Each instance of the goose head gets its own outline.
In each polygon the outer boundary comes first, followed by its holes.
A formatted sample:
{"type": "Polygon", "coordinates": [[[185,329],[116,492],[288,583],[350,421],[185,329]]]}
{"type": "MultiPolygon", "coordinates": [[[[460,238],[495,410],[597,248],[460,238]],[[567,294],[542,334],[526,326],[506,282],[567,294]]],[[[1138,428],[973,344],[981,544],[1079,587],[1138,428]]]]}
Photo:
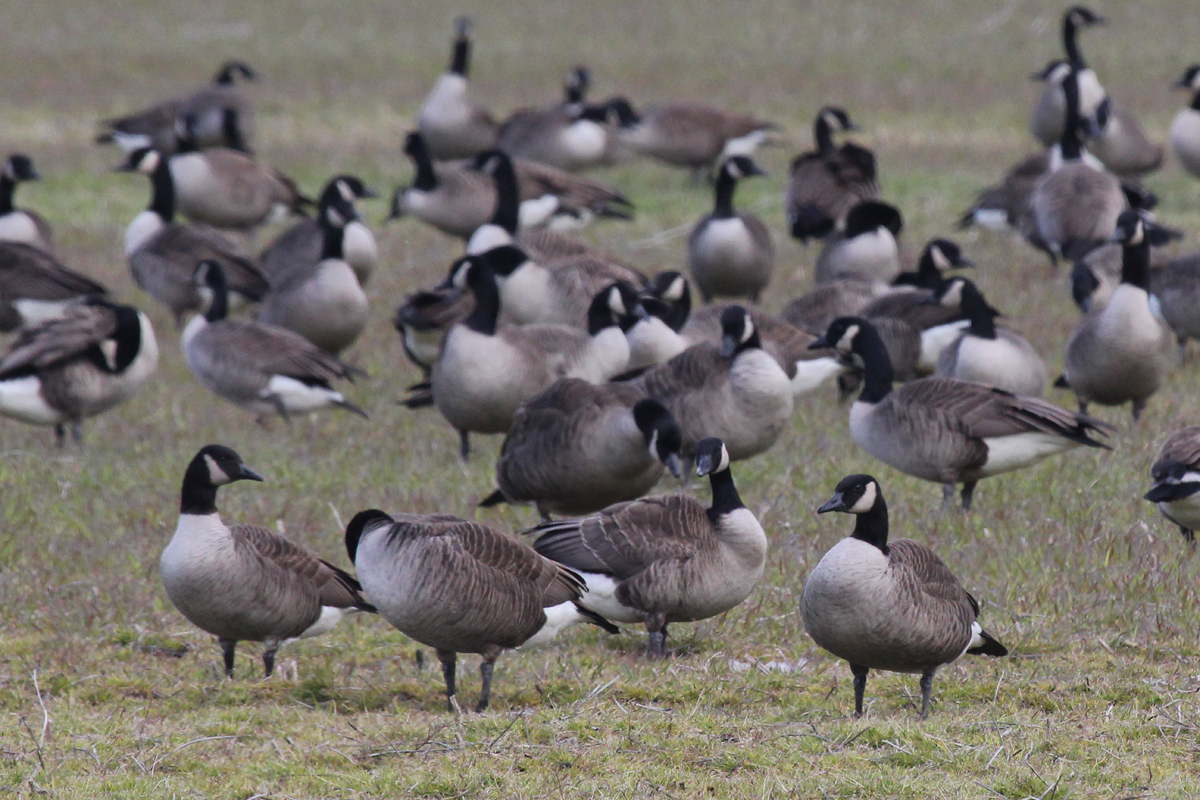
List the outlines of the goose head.
{"type": "Polygon", "coordinates": [[[31,158],[24,154],[14,153],[6,160],[3,170],[3,175],[15,183],[39,180],[40,176],[35,169],[31,158]]]}
{"type": "Polygon", "coordinates": [[[229,86],[235,84],[235,79],[239,76],[250,82],[256,81],[258,77],[257,73],[246,63],[238,60],[231,60],[224,63],[214,77],[213,82],[218,85],[229,86]]]}
{"type": "Polygon", "coordinates": [[[681,460],[682,434],[680,426],[663,404],[653,399],[643,399],[634,405],[632,410],[635,423],[642,434],[652,457],[662,462],[674,477],[679,478],[682,474],[681,460]]]}
{"type": "Polygon", "coordinates": [[[843,478],[837,485],[833,496],[817,509],[817,513],[838,512],[856,514],[866,513],[874,509],[877,503],[883,503],[883,498],[877,482],[872,476],[864,474],[855,474],[843,478]]]}
{"type": "Polygon", "coordinates": [[[744,351],[751,348],[761,347],[760,337],[749,313],[743,307],[735,305],[725,309],[721,316],[722,336],[720,348],[720,355],[724,358],[732,358],[744,351]]]}
{"type": "Polygon", "coordinates": [[[117,172],[135,172],[147,175],[153,175],[164,159],[160,152],[152,148],[138,148],[129,153],[125,161],[113,170],[117,172]]]}
{"type": "Polygon", "coordinates": [[[854,124],[848,114],[843,108],[836,106],[825,106],[819,112],[818,117],[825,122],[831,132],[840,131],[854,131],[859,130],[858,126],[854,124]]]}
{"type": "Polygon", "coordinates": [[[724,161],[721,167],[721,174],[727,175],[734,180],[739,180],[747,177],[768,175],[747,155],[734,155],[724,161]]]}
{"type": "Polygon", "coordinates": [[[720,474],[729,470],[731,461],[729,453],[723,441],[715,437],[708,437],[697,443],[696,456],[696,474],[700,476],[720,474]]]}
{"type": "Polygon", "coordinates": [[[850,209],[846,215],[844,233],[847,239],[884,228],[891,232],[892,236],[899,236],[903,223],[899,210],[893,206],[877,201],[865,201],[859,203],[850,209]]]}
{"type": "Polygon", "coordinates": [[[1181,79],[1173,85],[1176,88],[1193,91],[1200,91],[1200,64],[1193,64],[1186,68],[1181,79]]]}
{"type": "Polygon", "coordinates": [[[1170,466],[1164,472],[1154,475],[1157,484],[1144,496],[1145,500],[1156,503],[1180,501],[1200,492],[1200,474],[1195,471],[1185,464],[1178,463],[1170,466]]]}

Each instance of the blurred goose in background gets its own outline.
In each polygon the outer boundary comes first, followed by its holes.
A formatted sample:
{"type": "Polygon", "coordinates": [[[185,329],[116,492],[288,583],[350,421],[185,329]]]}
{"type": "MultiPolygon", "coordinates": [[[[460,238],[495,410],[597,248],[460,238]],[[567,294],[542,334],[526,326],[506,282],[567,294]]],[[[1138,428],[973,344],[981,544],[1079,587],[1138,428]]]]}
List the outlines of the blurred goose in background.
{"type": "Polygon", "coordinates": [[[176,144],[176,121],[185,114],[193,118],[195,139],[197,147],[245,147],[254,137],[254,109],[250,99],[235,85],[238,76],[253,82],[258,76],[250,66],[240,61],[227,61],[221,67],[210,84],[185,97],[169,100],[123,117],[103,121],[95,142],[100,143],[115,143],[126,153],[145,148],[155,149],[166,155],[173,154],[176,144]],[[228,117],[225,111],[234,111],[235,117],[228,117]]]}
{"type": "Polygon", "coordinates": [[[664,658],[668,624],[706,619],[742,604],[762,577],[769,542],[759,522],[739,497],[730,469],[731,457],[720,439],[709,437],[696,444],[696,473],[709,476],[712,496],[709,508],[688,495],[659,495],[617,504],[585,518],[545,523],[529,532],[537,536],[532,545],[539,554],[578,571],[586,582],[588,591],[579,599],[582,605],[612,621],[645,624],[649,634],[649,653],[652,658],[664,658]]]}
{"type": "MultiPolygon", "coordinates": [[[[964,229],[975,225],[994,231],[1010,230],[1028,239],[1037,236],[1036,225],[1029,202],[1030,198],[1037,183],[1050,168],[1050,149],[1023,159],[1008,170],[1000,184],[983,189],[978,195],[974,203],[959,219],[959,227],[964,229]]],[[[1044,244],[1034,244],[1043,250],[1044,244]]]]}
{"type": "Polygon", "coordinates": [[[160,573],[164,588],[175,607],[194,625],[216,636],[223,652],[225,674],[232,679],[236,644],[240,641],[264,642],[263,664],[266,678],[272,676],[277,651],[282,644],[328,632],[348,613],[362,611],[375,613],[376,609],[363,598],[361,585],[349,574],[275,532],[261,526],[245,524],[226,525],[215,504],[218,487],[240,480],[263,481],[231,448],[207,444],[191,460],[182,481],[179,523],[160,559],[160,573]]]}
{"type": "Polygon", "coordinates": [[[585,101],[591,81],[590,72],[580,65],[571,71],[564,86],[565,101],[541,109],[521,109],[512,113],[500,128],[495,146],[511,156],[545,164],[571,172],[612,164],[618,159],[617,130],[607,122],[608,112],[606,106],[588,106],[585,101]]]}
{"type": "Polygon", "coordinates": [[[1108,447],[1090,436],[1091,432],[1106,433],[1113,428],[1081,413],[1075,414],[1039,398],[1025,397],[973,383],[937,377],[919,379],[893,390],[893,372],[886,348],[870,320],[852,317],[835,320],[823,337],[813,343],[812,347],[835,347],[839,353],[856,356],[864,367],[863,392],[850,408],[850,431],[856,443],[872,456],[898,470],[918,478],[943,484],[943,505],[949,505],[956,484],[962,483],[962,510],[969,511],[975,486],[980,479],[1029,466],[1044,458],[1083,445],[1091,447],[1108,447]]]}
{"type": "Polygon", "coordinates": [[[417,126],[425,140],[433,157],[441,160],[470,157],[481,151],[494,147],[499,129],[498,124],[488,111],[473,101],[469,94],[468,75],[472,42],[470,38],[470,19],[461,16],[455,23],[456,37],[453,43],[451,61],[448,70],[440,75],[418,111],[417,126]]]}
{"type": "Polygon", "coordinates": [[[834,511],[856,515],[854,532],[825,553],[804,584],[800,610],[806,630],[818,646],[849,662],[854,677],[855,717],[861,716],[868,674],[871,669],[921,674],[921,719],[928,717],[935,670],[967,654],[1004,657],[1009,651],[978,624],[979,604],[961,585],[941,559],[929,547],[909,539],[889,540],[888,510],[877,480],[865,474],[847,476],[838,483],[833,497],[818,509],[818,514],[834,511]]]}
{"type": "Polygon", "coordinates": [[[19,328],[62,316],[68,306],[88,297],[101,297],[108,293],[106,287],[90,278],[66,267],[45,251],[30,245],[13,242],[0,242],[0,333],[11,332],[19,328]]]}
{"type": "Polygon", "coordinates": [[[1067,124],[1067,111],[1063,82],[1069,72],[1073,70],[1078,73],[1079,113],[1086,117],[1091,117],[1107,96],[1095,73],[1087,64],[1080,49],[1077,38],[1080,29],[1105,24],[1105,20],[1087,8],[1077,5],[1064,12],[1061,30],[1066,61],[1052,61],[1042,70],[1033,74],[1032,79],[1044,82],[1045,87],[1031,115],[1030,126],[1033,135],[1046,147],[1051,147],[1061,140],[1067,124]]]}
{"type": "Polygon", "coordinates": [[[1186,426],[1172,433],[1163,445],[1151,469],[1154,486],[1144,497],[1147,501],[1154,502],[1162,515],[1178,526],[1186,542],[1195,548],[1195,531],[1200,525],[1200,444],[1200,426],[1186,426]]]}
{"type": "MultiPolygon", "coordinates": [[[[320,261],[325,237],[319,220],[305,217],[292,225],[263,250],[259,259],[263,271],[272,281],[294,269],[303,269],[320,261]]],[[[344,259],[352,268],[359,283],[365,287],[378,264],[378,248],[374,235],[359,218],[349,220],[343,228],[343,241],[344,259]]],[[[339,175],[328,182],[322,192],[322,197],[334,188],[352,208],[356,200],[375,198],[380,196],[360,179],[351,175],[339,175]]]]}
{"type": "Polygon", "coordinates": [[[748,156],[737,155],[726,160],[719,168],[715,189],[715,205],[713,211],[701,219],[692,230],[688,242],[689,268],[705,302],[710,302],[716,296],[748,297],[755,304],[769,282],[774,268],[775,250],[769,229],[757,216],[747,213],[736,213],[733,206],[733,198],[739,179],[767,174],[748,156]]]}
{"type": "Polygon", "coordinates": [[[1200,178],[1200,64],[1193,64],[1187,68],[1176,87],[1193,92],[1190,104],[1179,112],[1173,120],[1170,130],[1170,142],[1174,153],[1185,170],[1195,177],[1200,178]]]}
{"type": "Polygon", "coordinates": [[[851,207],[862,201],[875,199],[878,194],[875,156],[870,150],[850,142],[835,146],[833,133],[857,130],[845,110],[835,106],[826,106],[819,111],[814,123],[814,140],[817,150],[800,154],[792,161],[785,201],[787,219],[792,236],[806,243],[811,238],[821,238],[831,233],[851,207]]]}
{"type": "Polygon", "coordinates": [[[478,523],[443,515],[398,514],[394,517],[375,509],[356,513],[344,532],[347,551],[368,596],[376,603],[383,618],[407,636],[435,650],[441,662],[450,711],[460,712],[456,696],[457,653],[480,653],[481,695],[475,711],[482,712],[489,706],[494,664],[501,653],[518,648],[539,646],[553,640],[560,631],[577,622],[589,622],[611,633],[619,632],[615,625],[581,605],[588,588],[579,574],[540,555],[523,542],[478,523]]]}
{"type": "Polygon", "coordinates": [[[1096,111],[1096,128],[1089,133],[1088,148],[1109,170],[1124,180],[1136,180],[1161,167],[1164,155],[1164,146],[1150,141],[1144,130],[1131,113],[1113,103],[1107,96],[1096,111]]]}
{"type": "Polygon", "coordinates": [[[843,226],[827,236],[815,266],[815,280],[818,285],[845,278],[856,278],[861,280],[890,282],[902,269],[897,241],[902,225],[901,215],[896,208],[885,203],[871,200],[858,203],[847,212],[843,226]]]}
{"type": "Polygon", "coordinates": [[[260,301],[268,290],[268,281],[256,262],[241,246],[210,226],[175,222],[175,190],[167,159],[156,150],[140,149],[133,152],[119,170],[147,174],[151,185],[151,199],[148,208],[138,214],[126,229],[124,247],[131,272],[136,285],[168,308],[174,316],[176,327],[181,327],[184,313],[202,307],[200,289],[193,279],[197,262],[211,260],[220,263],[228,289],[230,305],[235,309],[245,304],[260,301]]]}
{"type": "Polygon", "coordinates": [[[228,291],[222,267],[216,261],[203,261],[197,266],[195,280],[207,296],[207,308],[193,317],[182,333],[182,351],[189,369],[200,384],[229,402],[257,413],[261,418],[275,412],[288,421],[291,414],[309,412],[332,406],[343,408],[366,418],[367,414],[331,387],[331,381],[342,378],[352,380],[357,371],[293,331],[257,322],[226,319],[228,291]]]}
{"type": "Polygon", "coordinates": [[[409,360],[423,372],[426,382],[431,378],[433,366],[437,360],[445,334],[453,325],[465,319],[475,304],[470,293],[451,286],[438,286],[431,290],[423,290],[410,294],[398,308],[393,318],[393,325],[401,336],[402,345],[409,360]]]}
{"type": "Polygon", "coordinates": [[[82,444],[82,419],[100,414],[128,400],[144,386],[157,367],[158,347],[149,318],[131,306],[113,304],[91,296],[64,309],[63,316],[23,330],[0,361],[0,414],[31,424],[53,425],[60,445],[65,441],[65,425],[70,424],[74,442],[82,444]]]}
{"type": "Polygon", "coordinates": [[[40,215],[30,210],[17,208],[14,204],[14,196],[17,185],[22,182],[41,180],[34,166],[32,159],[23,154],[13,153],[7,159],[0,174],[0,240],[27,244],[51,252],[53,245],[53,234],[49,223],[40,215]]]}
{"type": "Polygon", "coordinates": [[[644,398],[636,388],[624,383],[595,385],[580,379],[562,379],[521,405],[506,436],[496,467],[497,490],[479,505],[486,507],[502,503],[534,502],[543,520],[549,520],[551,514],[581,515],[599,511],[615,503],[634,500],[652,489],[667,468],[676,478],[681,476],[680,450],[683,436],[678,424],[659,401],[644,398]]]}
{"type": "Polygon", "coordinates": [[[990,306],[973,282],[964,279],[961,290],[961,309],[970,321],[968,328],[939,354],[935,376],[987,385],[1019,395],[1039,396],[1043,394],[1047,375],[1046,366],[1038,354],[1022,335],[1010,329],[996,326],[995,319],[1001,313],[990,306]]]}
{"type": "Polygon", "coordinates": [[[1138,420],[1148,400],[1161,386],[1174,361],[1172,337],[1150,296],[1149,245],[1145,235],[1145,221],[1140,211],[1125,211],[1118,218],[1114,239],[1123,245],[1121,280],[1107,304],[1086,314],[1068,339],[1065,352],[1063,381],[1077,396],[1081,413],[1086,413],[1088,404],[1119,405],[1131,401],[1133,420],[1138,420]]]}

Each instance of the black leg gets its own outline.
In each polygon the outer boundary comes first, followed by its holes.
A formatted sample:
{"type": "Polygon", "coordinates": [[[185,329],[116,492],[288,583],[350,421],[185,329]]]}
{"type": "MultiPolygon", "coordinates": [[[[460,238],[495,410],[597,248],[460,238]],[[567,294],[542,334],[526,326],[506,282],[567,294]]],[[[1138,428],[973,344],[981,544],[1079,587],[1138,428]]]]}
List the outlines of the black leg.
{"type": "Polygon", "coordinates": [[[943,485],[942,512],[948,510],[953,500],[955,489],[955,485],[951,483],[947,483],[943,485]]]}
{"type": "Polygon", "coordinates": [[[1087,415],[1088,411],[1088,403],[1080,398],[1078,401],[1079,413],[1087,415]]]}
{"type": "Polygon", "coordinates": [[[236,641],[231,639],[219,638],[218,642],[223,651],[223,656],[225,673],[228,678],[232,679],[234,674],[234,659],[235,655],[236,641]]]}
{"type": "Polygon", "coordinates": [[[460,455],[464,462],[468,460],[470,452],[469,432],[465,430],[459,430],[460,440],[460,455]]]}
{"type": "Polygon", "coordinates": [[[279,395],[272,395],[270,398],[273,405],[275,406],[276,410],[290,429],[291,425],[291,420],[287,409],[282,399],[279,395]]]}
{"type": "Polygon", "coordinates": [[[549,510],[541,501],[536,504],[542,522],[547,523],[553,521],[549,510]]]}
{"type": "Polygon", "coordinates": [[[853,664],[849,664],[853,675],[853,684],[855,696],[855,717],[861,717],[863,712],[863,704],[869,668],[853,664]]]}
{"type": "Polygon", "coordinates": [[[1146,406],[1146,400],[1134,400],[1132,403],[1132,417],[1134,422],[1138,422],[1146,406]]]}
{"type": "Polygon", "coordinates": [[[72,438],[76,446],[82,448],[83,443],[82,422],[81,420],[74,420],[71,427],[72,438]]]}
{"type": "Polygon", "coordinates": [[[490,701],[490,693],[494,667],[494,659],[485,656],[480,666],[481,682],[481,693],[479,702],[475,710],[477,713],[481,713],[487,709],[490,701]]]}
{"type": "Polygon", "coordinates": [[[65,447],[66,441],[66,432],[64,426],[61,424],[56,424],[54,428],[55,432],[57,446],[61,448],[65,447]]]}
{"type": "Polygon", "coordinates": [[[932,682],[935,669],[931,668],[923,672],[919,683],[922,696],[922,704],[920,714],[921,719],[927,718],[931,701],[932,682]]]}
{"type": "Polygon", "coordinates": [[[649,656],[653,659],[662,659],[666,657],[665,644],[667,628],[664,614],[645,614],[645,622],[649,635],[649,656]]]}
{"type": "Polygon", "coordinates": [[[962,505],[962,509],[965,513],[970,511],[973,494],[976,486],[975,480],[964,483],[961,491],[962,505]]]}
{"type": "Polygon", "coordinates": [[[1180,526],[1180,530],[1186,542],[1194,548],[1196,543],[1194,531],[1188,528],[1180,526]]]}
{"type": "Polygon", "coordinates": [[[456,698],[455,682],[456,664],[456,654],[452,651],[438,650],[437,655],[442,664],[442,668],[448,701],[448,707],[451,712],[460,713],[456,698]]]}
{"type": "Polygon", "coordinates": [[[265,643],[266,647],[262,656],[264,668],[264,677],[268,678],[272,676],[274,670],[276,654],[279,649],[281,642],[269,640],[265,643]]]}

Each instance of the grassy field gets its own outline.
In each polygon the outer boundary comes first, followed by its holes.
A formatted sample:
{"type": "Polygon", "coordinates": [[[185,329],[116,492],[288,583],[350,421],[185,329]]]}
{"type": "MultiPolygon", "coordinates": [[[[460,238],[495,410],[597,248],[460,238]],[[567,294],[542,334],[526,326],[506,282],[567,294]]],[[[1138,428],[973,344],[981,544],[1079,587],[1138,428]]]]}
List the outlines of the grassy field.
{"type": "MultiPolygon", "coordinates": [[[[261,681],[257,645],[241,647],[236,681],[222,680],[218,647],[170,606],[158,578],[158,557],[175,526],[181,471],[203,443],[230,444],[268,481],[222,490],[224,518],[274,526],[344,566],[340,525],[362,507],[474,515],[474,503],[490,491],[498,438],[481,438],[468,466],[458,461],[455,435],[434,411],[411,414],[394,402],[416,378],[388,321],[404,293],[439,279],[460,245],[412,220],[376,226],[384,264],[371,285],[372,322],[348,358],[371,373],[348,392],[372,420],[334,412],[267,429],[197,386],[185,368],[169,316],[133,287],[120,249],[124,227],[149,197],[145,178],[109,174],[119,156],[89,143],[96,120],[195,85],[235,55],[261,71],[258,153],[313,193],[334,172],[352,171],[384,191],[409,178],[400,143],[427,88],[446,62],[452,17],[464,11],[477,18],[474,88],[497,112],[557,97],[563,73],[577,62],[591,65],[598,94],[626,93],[636,102],[693,98],[778,119],[791,144],[761,153],[771,178],[745,184],[737,199],[771,224],[782,257],[768,305],[775,310],[810,286],[814,255],[785,237],[781,196],[788,158],[810,145],[811,116],[826,101],[845,104],[878,154],[884,195],[906,214],[905,243],[913,255],[931,235],[955,235],[980,267],[973,277],[1056,370],[1076,315],[1062,280],[1024,243],[988,234],[957,235],[952,223],[977,191],[1032,148],[1024,117],[1037,92],[1025,76],[1058,53],[1058,5],[1024,2],[831,3],[762,1],[733,3],[387,3],[315,0],[291,4],[149,2],[90,4],[45,0],[0,9],[6,45],[0,59],[0,148],[32,154],[46,180],[20,188],[19,200],[56,224],[61,257],[151,313],[163,349],[158,375],[131,403],[86,425],[86,449],[57,451],[51,432],[0,419],[0,797],[244,798],[559,797],[1185,798],[1200,795],[1199,561],[1142,497],[1156,448],[1175,426],[1200,421],[1200,364],[1194,349],[1136,426],[1124,410],[1098,410],[1118,427],[1111,452],[1082,451],[980,485],[974,515],[938,514],[940,489],[883,467],[853,446],[832,387],[798,403],[794,427],[769,454],[734,466],[739,489],[768,532],[772,548],[764,582],[744,605],[717,619],[672,627],[669,662],[648,664],[641,630],[614,637],[576,628],[551,647],[499,659],[491,712],[457,718],[447,714],[435,658],[376,618],[361,618],[281,652],[291,677],[261,681]],[[881,479],[896,533],[930,543],[984,604],[983,623],[1013,651],[1007,660],[965,660],[938,673],[931,719],[915,718],[916,677],[872,674],[865,717],[854,720],[850,670],[808,640],[796,609],[802,580],[827,548],[851,529],[848,518],[813,514],[842,476],[867,470],[881,479]]],[[[1188,2],[1099,7],[1112,24],[1084,34],[1084,49],[1113,94],[1161,141],[1182,98],[1168,88],[1197,53],[1198,19],[1188,2]]],[[[637,162],[596,175],[626,191],[639,208],[635,222],[594,227],[587,237],[649,271],[683,266],[685,230],[712,202],[684,173],[637,162]]],[[[1200,184],[1171,163],[1149,179],[1166,223],[1200,234],[1200,184]]],[[[479,513],[478,518],[510,532],[536,522],[530,508],[479,513]]],[[[461,696],[472,703],[479,687],[476,658],[460,661],[461,696]]],[[[387,213],[379,201],[362,209],[375,224],[387,213]]]]}

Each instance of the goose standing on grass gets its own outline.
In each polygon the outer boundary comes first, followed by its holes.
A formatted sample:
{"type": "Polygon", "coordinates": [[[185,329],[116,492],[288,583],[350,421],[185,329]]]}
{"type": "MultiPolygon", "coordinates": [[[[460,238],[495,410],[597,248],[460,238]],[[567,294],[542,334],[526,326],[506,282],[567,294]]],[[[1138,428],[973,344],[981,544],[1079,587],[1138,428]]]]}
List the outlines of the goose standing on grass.
{"type": "Polygon", "coordinates": [[[405,635],[436,650],[442,667],[450,711],[460,712],[456,696],[457,653],[480,653],[481,693],[476,712],[488,709],[495,660],[505,651],[545,644],[575,622],[588,622],[616,634],[619,629],[581,604],[587,586],[577,573],[537,554],[526,544],[483,525],[448,515],[388,514],[375,509],[358,512],[345,529],[345,546],[365,589],[385,619],[405,635]]]}
{"type": "Polygon", "coordinates": [[[1200,450],[1200,426],[1187,426],[1174,432],[1168,437],[1151,469],[1154,486],[1143,499],[1154,502],[1162,515],[1178,526],[1186,542],[1195,547],[1195,530],[1200,527],[1200,450]]]}
{"type": "Polygon", "coordinates": [[[17,208],[14,204],[14,194],[18,183],[40,180],[40,176],[34,167],[32,159],[23,154],[13,153],[5,161],[0,177],[0,241],[18,242],[37,247],[48,252],[53,248],[53,235],[50,225],[41,215],[29,210],[17,208]]]}
{"type": "Polygon", "coordinates": [[[1061,140],[1067,121],[1067,111],[1063,82],[1066,72],[1073,69],[1079,73],[1080,108],[1083,115],[1091,116],[1107,96],[1095,73],[1086,63],[1078,43],[1079,29],[1105,24],[1105,20],[1085,7],[1076,5],[1064,12],[1062,24],[1062,39],[1067,61],[1053,61],[1044,69],[1030,77],[1046,84],[1030,117],[1030,128],[1035,137],[1046,147],[1051,147],[1061,140]]]}
{"type": "Polygon", "coordinates": [[[166,158],[156,150],[138,149],[118,170],[128,172],[138,172],[150,176],[151,198],[148,208],[138,214],[126,229],[124,249],[136,285],[172,311],[178,329],[186,311],[199,309],[202,303],[199,288],[193,280],[196,264],[203,259],[219,262],[228,286],[230,303],[236,308],[262,299],[268,288],[267,277],[243,247],[210,226],[177,222],[174,185],[166,158]]]}
{"type": "Polygon", "coordinates": [[[578,379],[563,379],[521,405],[508,432],[495,468],[499,489],[479,504],[486,507],[502,503],[534,502],[543,520],[549,520],[551,513],[573,515],[592,513],[618,502],[636,499],[652,489],[666,468],[676,477],[680,477],[681,429],[664,406],[656,400],[643,398],[637,389],[621,382],[597,386],[578,379]]]}
{"type": "Polygon", "coordinates": [[[88,297],[101,297],[107,294],[107,289],[96,281],[64,266],[55,258],[37,247],[15,242],[0,242],[0,333],[8,333],[20,328],[62,316],[68,306],[88,297]]]}
{"type": "Polygon", "coordinates": [[[87,298],[66,308],[63,316],[24,330],[0,361],[0,414],[32,424],[53,425],[60,445],[65,442],[65,427],[69,422],[76,445],[82,443],[82,420],[108,410],[130,399],[148,380],[158,365],[158,347],[149,318],[131,306],[115,305],[97,298],[87,298]]]}
{"type": "Polygon", "coordinates": [[[469,94],[468,76],[472,43],[470,37],[470,20],[464,16],[456,19],[456,37],[453,43],[451,62],[448,70],[440,75],[418,111],[418,129],[427,142],[433,157],[441,160],[470,157],[495,145],[500,126],[488,111],[473,101],[469,94]]]}
{"type": "Polygon", "coordinates": [[[833,497],[818,509],[818,513],[837,511],[856,515],[855,530],[824,555],[804,584],[800,607],[805,628],[816,644],[849,663],[854,677],[855,717],[861,716],[868,673],[871,669],[921,674],[921,719],[928,717],[934,674],[939,667],[968,654],[1004,657],[1009,651],[978,624],[979,605],[936,554],[925,545],[906,539],[889,541],[888,510],[877,481],[869,475],[850,475],[838,483],[833,497]]]}
{"type": "Polygon", "coordinates": [[[875,199],[878,194],[875,156],[870,150],[850,142],[837,147],[833,139],[833,133],[857,130],[845,110],[834,106],[826,106],[820,110],[814,123],[814,139],[817,149],[797,156],[792,162],[785,201],[787,217],[791,235],[806,244],[809,238],[821,238],[831,233],[851,207],[862,201],[875,199]]]}
{"type": "Polygon", "coordinates": [[[696,447],[696,473],[710,478],[712,501],[708,508],[688,495],[663,495],[617,504],[589,517],[546,523],[529,532],[538,535],[532,545],[539,554],[580,572],[589,589],[579,602],[596,613],[616,622],[644,623],[649,633],[649,651],[651,658],[664,658],[668,624],[706,619],[728,611],[744,601],[762,578],[768,546],[766,535],[753,513],[741,501],[730,470],[730,454],[718,438],[705,438],[696,447]]]}
{"type": "Polygon", "coordinates": [[[861,280],[890,282],[901,270],[900,256],[897,238],[903,225],[899,211],[893,206],[876,201],[864,201],[852,207],[846,214],[843,226],[826,237],[815,266],[815,281],[818,286],[838,279],[853,278],[861,280]]]}
{"type": "Polygon", "coordinates": [[[1174,361],[1172,337],[1150,296],[1149,245],[1145,233],[1145,221],[1140,212],[1128,211],[1120,215],[1113,238],[1123,245],[1121,282],[1106,305],[1085,315],[1068,340],[1064,358],[1064,381],[1077,396],[1082,414],[1091,402],[1112,406],[1131,402],[1133,420],[1138,420],[1148,400],[1161,386],[1174,361]]]}
{"type": "Polygon", "coordinates": [[[990,306],[973,282],[965,281],[962,289],[961,308],[970,321],[969,327],[941,352],[937,364],[935,376],[987,385],[1019,395],[1042,396],[1048,374],[1044,362],[1025,338],[1014,330],[996,326],[995,319],[1001,313],[990,306]]]}
{"type": "Polygon", "coordinates": [[[894,391],[892,367],[885,347],[871,322],[861,318],[838,318],[812,347],[835,347],[839,353],[856,357],[864,366],[863,392],[850,408],[850,431],[856,443],[872,456],[907,475],[944,484],[943,505],[949,505],[956,484],[962,483],[962,508],[969,511],[975,486],[980,479],[1029,466],[1044,458],[1082,445],[1111,449],[1089,435],[1093,432],[1107,434],[1113,427],[1085,415],[1072,413],[1040,398],[1017,396],[1008,392],[968,382],[935,377],[915,380],[894,391]]]}
{"type": "Polygon", "coordinates": [[[271,530],[256,525],[223,523],[215,504],[218,487],[240,480],[263,481],[231,448],[208,444],[190,461],[182,483],[179,523],[160,559],[160,574],[165,589],[174,606],[194,625],[216,636],[223,652],[225,675],[233,677],[235,649],[239,641],[264,642],[263,664],[266,678],[272,675],[279,646],[330,631],[347,613],[377,610],[363,598],[361,585],[349,574],[271,530]]]}
{"type": "MultiPolygon", "coordinates": [[[[319,220],[305,217],[280,234],[260,255],[259,259],[264,273],[273,281],[289,272],[309,268],[321,261],[325,237],[319,220]]],[[[359,217],[347,222],[343,230],[343,242],[344,260],[351,266],[360,285],[366,286],[378,264],[378,248],[374,235],[359,217]]],[[[380,196],[359,178],[351,175],[339,175],[328,182],[322,192],[322,196],[335,189],[352,209],[356,200],[376,198],[380,196]]]]}
{"type": "Polygon", "coordinates": [[[291,414],[308,412],[332,406],[343,408],[366,418],[367,414],[329,386],[333,380],[342,378],[352,380],[357,371],[292,331],[272,325],[226,318],[228,293],[222,268],[216,261],[202,261],[196,268],[195,280],[207,297],[207,308],[188,323],[182,334],[182,351],[188,367],[199,383],[227,401],[263,416],[276,412],[288,421],[291,414]]]}
{"type": "Polygon", "coordinates": [[[747,297],[755,303],[769,282],[774,267],[775,251],[770,232],[759,218],[748,213],[736,214],[733,205],[733,198],[739,179],[767,174],[748,156],[733,156],[720,166],[716,183],[714,210],[699,221],[692,231],[688,243],[689,268],[705,302],[710,302],[714,296],[747,297]]]}
{"type": "Polygon", "coordinates": [[[1175,87],[1193,92],[1190,104],[1179,112],[1173,120],[1170,130],[1170,142],[1174,153],[1185,170],[1193,176],[1200,179],[1200,64],[1193,64],[1187,68],[1183,76],[1175,87]]]}

